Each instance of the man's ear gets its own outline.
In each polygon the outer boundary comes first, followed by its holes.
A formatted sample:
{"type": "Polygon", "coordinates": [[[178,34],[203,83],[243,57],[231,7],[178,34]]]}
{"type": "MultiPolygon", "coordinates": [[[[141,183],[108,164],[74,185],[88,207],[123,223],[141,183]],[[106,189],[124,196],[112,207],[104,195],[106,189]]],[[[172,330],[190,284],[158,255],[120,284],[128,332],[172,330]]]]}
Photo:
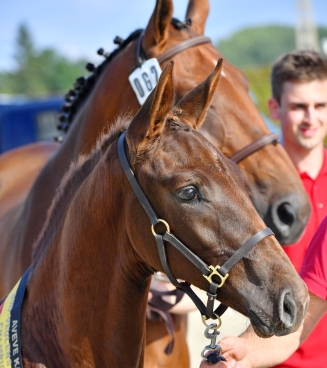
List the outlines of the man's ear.
{"type": "Polygon", "coordinates": [[[268,106],[271,118],[274,120],[279,120],[279,105],[278,101],[274,98],[270,98],[268,101],[268,106]]]}

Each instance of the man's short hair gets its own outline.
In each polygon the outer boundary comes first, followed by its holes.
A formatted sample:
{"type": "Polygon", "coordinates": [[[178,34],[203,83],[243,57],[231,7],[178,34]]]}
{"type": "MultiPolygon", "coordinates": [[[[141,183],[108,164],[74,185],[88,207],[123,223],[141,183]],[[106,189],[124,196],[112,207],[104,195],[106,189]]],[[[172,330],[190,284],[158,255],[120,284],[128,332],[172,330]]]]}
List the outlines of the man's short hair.
{"type": "Polygon", "coordinates": [[[290,52],[282,55],[273,63],[271,74],[271,78],[272,96],[280,103],[283,88],[283,84],[288,81],[301,83],[306,82],[310,82],[314,80],[322,80],[327,79],[327,58],[323,55],[314,51],[301,51],[297,50],[297,51],[290,52]]]}

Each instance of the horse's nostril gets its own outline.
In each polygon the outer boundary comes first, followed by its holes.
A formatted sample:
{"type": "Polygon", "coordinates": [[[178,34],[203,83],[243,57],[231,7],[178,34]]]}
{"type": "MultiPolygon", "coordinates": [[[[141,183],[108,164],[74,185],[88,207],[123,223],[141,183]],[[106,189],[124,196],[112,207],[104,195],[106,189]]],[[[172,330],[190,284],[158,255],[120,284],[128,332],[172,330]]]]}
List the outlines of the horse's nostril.
{"type": "Polygon", "coordinates": [[[285,293],[281,298],[280,303],[280,318],[286,328],[289,328],[293,326],[296,309],[296,307],[295,303],[293,299],[289,293],[285,293]]]}
{"type": "Polygon", "coordinates": [[[295,215],[293,207],[289,203],[285,202],[283,203],[282,203],[278,206],[277,211],[278,216],[281,222],[291,227],[295,220],[295,215]]]}

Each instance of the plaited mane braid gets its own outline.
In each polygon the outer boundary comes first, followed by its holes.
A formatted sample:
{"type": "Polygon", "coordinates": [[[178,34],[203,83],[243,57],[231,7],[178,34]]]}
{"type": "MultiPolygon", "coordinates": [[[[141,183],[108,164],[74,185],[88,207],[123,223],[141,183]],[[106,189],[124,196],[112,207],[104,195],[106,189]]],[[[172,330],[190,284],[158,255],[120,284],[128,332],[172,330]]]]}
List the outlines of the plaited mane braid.
{"type": "MultiPolygon", "coordinates": [[[[62,112],[59,116],[59,123],[56,128],[60,131],[67,132],[80,106],[89,94],[98,78],[107,64],[123,49],[132,41],[140,36],[142,29],[138,29],[128,36],[128,38],[124,40],[118,36],[116,36],[113,42],[119,46],[111,53],[106,52],[103,48],[98,49],[97,53],[105,58],[105,59],[100,65],[96,66],[92,63],[87,63],[85,67],[92,74],[87,77],[82,76],[76,79],[75,83],[72,89],[69,90],[65,96],[65,102],[61,108],[62,112]]],[[[192,24],[191,18],[183,22],[175,18],[172,18],[171,25],[178,30],[188,30],[187,26],[192,24]]],[[[56,136],[54,139],[59,142],[63,141],[63,136],[56,136]]]]}
{"type": "MultiPolygon", "coordinates": [[[[99,65],[97,67],[91,63],[86,63],[86,69],[93,74],[88,77],[84,77],[84,76],[77,78],[73,87],[65,96],[65,102],[62,106],[62,112],[59,116],[60,123],[58,124],[57,128],[63,132],[67,132],[79,107],[89,94],[97,79],[101,74],[106,65],[123,49],[132,41],[141,35],[142,30],[140,29],[133,32],[128,38],[124,40],[118,36],[114,39],[114,43],[120,45],[111,53],[106,53],[102,47],[96,52],[100,55],[105,57],[105,60],[99,65]]],[[[60,142],[62,141],[62,137],[55,137],[55,140],[60,142]]]]}

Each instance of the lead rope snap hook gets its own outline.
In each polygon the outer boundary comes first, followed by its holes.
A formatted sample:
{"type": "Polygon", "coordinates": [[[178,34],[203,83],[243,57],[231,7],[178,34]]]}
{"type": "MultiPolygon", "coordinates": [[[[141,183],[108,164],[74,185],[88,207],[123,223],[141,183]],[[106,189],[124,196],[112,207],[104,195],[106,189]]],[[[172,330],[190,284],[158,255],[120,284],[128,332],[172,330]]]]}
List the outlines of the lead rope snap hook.
{"type": "Polygon", "coordinates": [[[214,364],[220,361],[225,361],[226,363],[226,359],[220,354],[222,354],[222,350],[220,346],[216,344],[216,341],[217,337],[220,333],[218,330],[221,324],[221,322],[219,326],[215,323],[211,323],[213,324],[207,325],[204,332],[205,337],[211,340],[210,344],[205,346],[201,353],[201,357],[206,360],[210,364],[214,364]],[[211,334],[210,330],[214,330],[211,334]],[[208,351],[208,355],[205,355],[207,351],[208,351]]]}

